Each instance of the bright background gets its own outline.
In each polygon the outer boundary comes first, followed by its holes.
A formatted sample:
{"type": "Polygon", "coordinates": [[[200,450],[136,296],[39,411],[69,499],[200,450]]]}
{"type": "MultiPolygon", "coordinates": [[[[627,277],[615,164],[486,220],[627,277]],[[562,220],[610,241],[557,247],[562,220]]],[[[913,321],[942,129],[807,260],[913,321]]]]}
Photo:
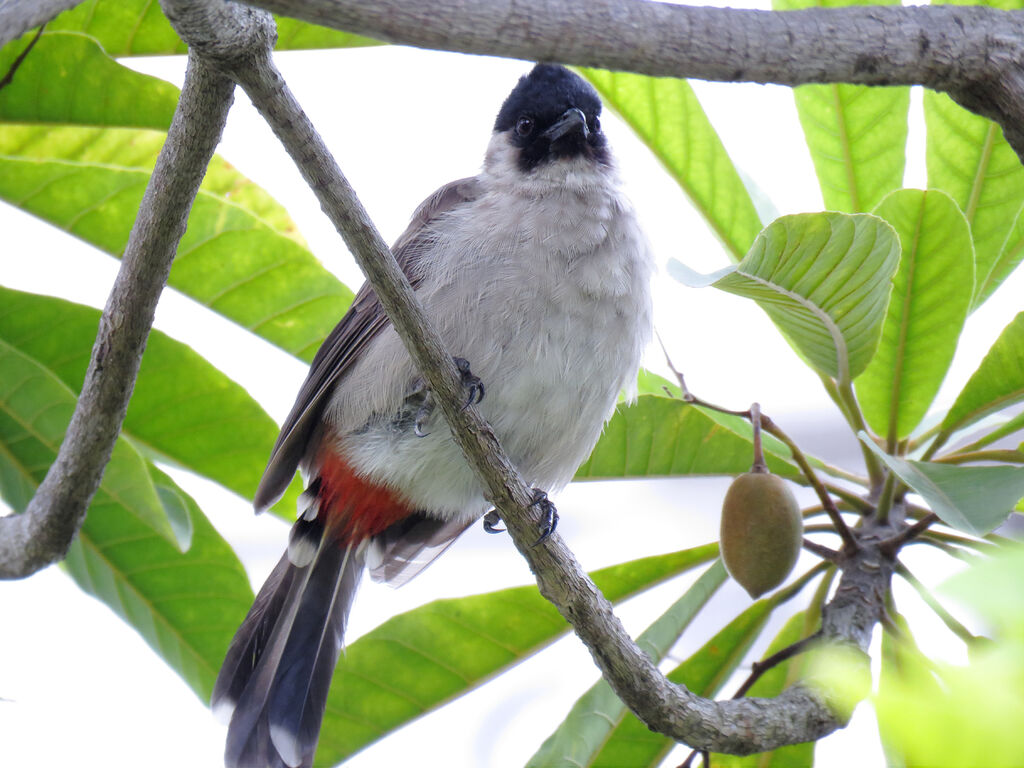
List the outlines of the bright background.
{"type": "MultiPolygon", "coordinates": [[[[88,598],[56,567],[22,582],[0,582],[0,753],[8,766],[219,766],[225,731],[182,680],[103,604],[88,598]]],[[[389,243],[401,232],[416,205],[442,183],[477,172],[497,108],[529,63],[392,47],[277,55],[278,64],[389,243]]],[[[661,272],[655,282],[656,326],[692,390],[706,399],[738,409],[755,400],[809,451],[859,469],[859,452],[813,374],[801,364],[754,303],[722,292],[686,289],[663,273],[669,257],[704,272],[726,265],[726,255],[667,174],[621,122],[609,114],[603,121],[627,187],[652,241],[661,272]]],[[[583,646],[571,635],[508,674],[373,745],[345,764],[360,768],[388,765],[521,767],[598,674],[583,646]]],[[[724,479],[576,484],[555,497],[561,516],[560,532],[588,569],[715,540],[724,479]]],[[[774,215],[821,209],[822,202],[788,88],[695,82],[694,87],[738,168],[773,202],[774,215]]],[[[278,422],[286,415],[306,369],[296,360],[168,288],[157,313],[156,327],[193,346],[248,389],[278,422]]],[[[5,285],[103,307],[117,261],[1,203],[3,278],[5,285]]],[[[350,641],[394,614],[437,598],[487,591],[532,581],[507,537],[486,535],[474,526],[445,556],[409,585],[397,591],[365,581],[351,618],[350,641]]],[[[363,278],[286,155],[239,90],[219,153],[285,204],[316,255],[354,290],[363,278]]],[[[271,516],[255,518],[245,501],[202,479],[169,469],[239,553],[257,589],[285,546],[287,525],[271,516]]],[[[1020,308],[1024,281],[1019,273],[970,318],[938,404],[949,404],[1000,330],[1020,308]]],[[[884,765],[869,704],[859,706],[851,726],[820,743],[817,761],[824,766],[884,765]]],[[[675,665],[750,603],[745,593],[730,582],[686,634],[666,668],[675,665]]],[[[917,638],[926,652],[963,662],[962,647],[898,580],[897,604],[917,625],[917,638]]],[[[618,610],[630,631],[637,635],[686,588],[694,573],[637,597],[618,610]]],[[[906,187],[925,185],[920,93],[914,94],[906,187]]],[[[125,64],[182,85],[184,57],[125,60],[125,64]]],[[[911,568],[931,584],[943,580],[952,561],[914,552],[911,568]]],[[[655,345],[645,363],[664,373],[663,358],[655,345]]],[[[761,650],[781,624],[770,624],[755,651],[761,650]]],[[[664,763],[676,766],[688,752],[679,748],[664,763]]]]}

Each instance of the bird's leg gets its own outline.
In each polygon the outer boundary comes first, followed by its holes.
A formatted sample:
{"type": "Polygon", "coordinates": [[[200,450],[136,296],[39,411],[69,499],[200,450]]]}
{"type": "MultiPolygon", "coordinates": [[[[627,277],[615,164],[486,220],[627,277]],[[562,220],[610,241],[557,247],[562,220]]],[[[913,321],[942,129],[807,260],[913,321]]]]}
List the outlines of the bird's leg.
{"type": "MultiPolygon", "coordinates": [[[[435,407],[435,402],[431,388],[419,377],[414,384],[413,389],[406,399],[411,400],[419,397],[420,403],[414,417],[414,433],[420,437],[424,437],[429,433],[424,430],[424,425],[431,415],[435,407]]],[[[482,380],[471,372],[469,363],[465,358],[454,357],[453,360],[460,374],[462,385],[467,394],[464,407],[479,403],[484,398],[485,390],[482,380]]]]}

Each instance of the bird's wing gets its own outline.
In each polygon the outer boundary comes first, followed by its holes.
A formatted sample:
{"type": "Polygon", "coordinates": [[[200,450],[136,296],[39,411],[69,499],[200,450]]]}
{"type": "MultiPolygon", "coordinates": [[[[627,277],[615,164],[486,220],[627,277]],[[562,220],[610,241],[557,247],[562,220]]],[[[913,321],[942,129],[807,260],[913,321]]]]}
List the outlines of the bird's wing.
{"type": "MultiPolygon", "coordinates": [[[[289,414],[284,423],[254,497],[256,511],[264,511],[282,496],[293,477],[319,424],[320,417],[334,387],[368,343],[390,323],[369,283],[364,283],[356,295],[348,311],[326,339],[315,356],[306,379],[289,414]]],[[[452,182],[440,188],[417,208],[408,227],[396,242],[392,250],[399,265],[415,289],[420,281],[414,268],[418,258],[431,241],[430,223],[449,211],[475,200],[479,193],[477,178],[467,178],[452,182]]]]}
{"type": "Polygon", "coordinates": [[[372,579],[396,587],[402,586],[423,570],[445,551],[474,522],[458,519],[445,521],[429,517],[421,513],[416,513],[394,524],[373,538],[371,545],[366,554],[366,559],[372,579]]]}

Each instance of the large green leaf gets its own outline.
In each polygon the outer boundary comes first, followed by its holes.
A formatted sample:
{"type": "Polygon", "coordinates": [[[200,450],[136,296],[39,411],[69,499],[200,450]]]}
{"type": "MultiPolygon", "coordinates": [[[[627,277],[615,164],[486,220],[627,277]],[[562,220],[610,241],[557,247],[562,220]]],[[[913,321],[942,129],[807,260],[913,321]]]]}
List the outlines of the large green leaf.
{"type": "MultiPolygon", "coordinates": [[[[161,11],[159,4],[150,0],[89,0],[60,15],[48,25],[48,29],[64,29],[84,32],[97,39],[111,55],[122,56],[180,54],[186,53],[186,46],[178,37],[161,11]]],[[[278,36],[277,49],[326,48],[374,45],[376,41],[348,33],[309,24],[292,19],[277,16],[278,36]]]]}
{"type": "MultiPolygon", "coordinates": [[[[798,113],[822,192],[826,209],[853,212],[868,212],[889,192],[901,186],[904,172],[910,93],[909,87],[893,87],[883,88],[842,83],[799,86],[793,90],[798,113]]],[[[774,10],[791,10],[816,7],[840,7],[864,4],[847,0],[772,0],[774,10]]],[[[884,0],[870,4],[899,5],[898,0],[884,0]]]]}
{"type": "MultiPolygon", "coordinates": [[[[786,746],[769,752],[742,757],[715,753],[711,763],[718,768],[803,768],[814,764],[814,741],[786,746]]],[[[746,694],[750,697],[773,698],[799,678],[805,657],[796,656],[772,668],[759,678],[746,694]]],[[[773,655],[808,636],[816,627],[818,620],[817,611],[809,610],[794,614],[786,623],[764,653],[766,657],[773,655]]]]}
{"type": "MultiPolygon", "coordinates": [[[[588,460],[577,470],[576,479],[600,479],[687,475],[736,475],[749,471],[753,458],[752,435],[749,423],[740,418],[690,405],[679,399],[642,394],[633,405],[619,404],[588,460]]],[[[775,440],[765,438],[766,461],[772,471],[783,476],[796,477],[800,472],[788,459],[788,450],[775,440]]]]}
{"type": "MultiPolygon", "coordinates": [[[[51,372],[0,337],[0,450],[5,456],[5,471],[0,474],[0,492],[16,511],[22,511],[29,498],[25,493],[26,488],[38,486],[55,459],[76,403],[76,395],[51,372]]],[[[170,546],[177,546],[177,538],[168,520],[144,459],[126,440],[118,439],[93,503],[114,506],[122,509],[155,537],[161,538],[170,546]]]]}
{"type": "Polygon", "coordinates": [[[689,84],[685,80],[585,69],[583,73],[599,91],[604,101],[626,121],[663,164],[671,176],[676,180],[726,248],[732,259],[737,261],[747,251],[762,225],[749,193],[689,84]]]}
{"type": "Polygon", "coordinates": [[[862,431],[859,437],[902,481],[924,498],[930,509],[947,525],[978,536],[987,534],[1007,519],[1016,503],[1024,497],[1024,467],[1006,466],[963,466],[908,460],[886,454],[862,431]]]}
{"type": "MultiPolygon", "coordinates": [[[[334,764],[411,720],[468,691],[552,642],[569,628],[553,606],[532,585],[471,597],[437,601],[390,619],[348,647],[334,674],[317,754],[317,764],[334,764]]],[[[651,557],[600,570],[591,576],[610,601],[618,602],[718,556],[716,543],[673,554],[651,557]]]]}
{"type": "Polygon", "coordinates": [[[958,396],[942,422],[942,431],[936,440],[940,444],[954,430],[977,421],[988,414],[1024,399],[1024,312],[1020,312],[1006,327],[958,396]]]}
{"type": "Polygon", "coordinates": [[[877,434],[888,436],[892,444],[911,433],[927,412],[951,363],[973,294],[974,276],[973,248],[969,228],[961,212],[950,197],[943,192],[905,189],[892,193],[874,210],[895,228],[901,243],[900,265],[893,279],[893,289],[877,352],[856,383],[858,398],[868,423],[877,434]]]}
{"type": "Polygon", "coordinates": [[[979,305],[1001,284],[1019,260],[1024,240],[1024,231],[1014,225],[1024,200],[1024,168],[997,125],[960,107],[944,94],[925,90],[924,101],[927,136],[926,157],[929,187],[940,189],[950,194],[963,211],[971,227],[976,253],[976,279],[974,305],[979,305]]]}
{"type": "MultiPolygon", "coordinates": [[[[279,230],[290,222],[262,190],[251,190],[243,177],[223,166],[209,175],[196,200],[170,276],[171,285],[206,306],[307,361],[350,303],[353,293],[327,272],[300,242],[279,230]],[[264,221],[266,212],[274,215],[272,222],[264,221]]],[[[0,128],[0,197],[116,256],[122,253],[163,137],[157,133],[119,129],[8,126],[0,128]]]]}
{"type": "MultiPolygon", "coordinates": [[[[527,764],[528,768],[577,768],[591,764],[617,724],[621,722],[628,710],[606,681],[601,679],[577,700],[566,718],[541,746],[527,764]]],[[[728,577],[723,565],[719,559],[653,624],[637,638],[637,643],[655,663],[660,662],[695,616],[728,577]]]]}
{"type": "MultiPolygon", "coordinates": [[[[23,61],[9,85],[0,91],[0,120],[15,122],[72,123],[76,124],[166,129],[169,125],[178,99],[178,88],[162,80],[136,72],[118,64],[89,36],[73,32],[45,32],[23,61]]],[[[28,45],[33,35],[28,35],[0,49],[0,72],[7,72],[15,59],[28,45]]]]}
{"type": "Polygon", "coordinates": [[[891,290],[891,278],[899,262],[899,241],[893,229],[883,220],[873,215],[828,212],[782,216],[763,230],[741,262],[710,275],[698,275],[677,261],[670,262],[670,271],[679,280],[693,287],[711,286],[756,300],[807,360],[822,374],[846,383],[864,371],[877,346],[891,290]]]}
{"type": "MultiPolygon", "coordinates": [[[[122,430],[137,447],[213,480],[251,500],[278,432],[274,422],[240,385],[236,384],[187,346],[155,330],[150,334],[130,406],[122,430]]],[[[73,392],[80,391],[100,316],[99,311],[62,300],[0,288],[0,339],[49,368],[73,392]]],[[[276,508],[293,519],[296,498],[301,489],[296,481],[276,508]]]]}
{"type": "Polygon", "coordinates": [[[140,633],[145,640],[189,685],[205,704],[209,700],[213,683],[233,633],[244,618],[253,598],[246,573],[230,546],[215,531],[193,500],[166,475],[153,467],[152,471],[159,488],[173,495],[186,510],[192,525],[191,546],[184,555],[154,533],[126,508],[97,496],[65,562],[69,572],[82,589],[103,601],[140,633]]]}

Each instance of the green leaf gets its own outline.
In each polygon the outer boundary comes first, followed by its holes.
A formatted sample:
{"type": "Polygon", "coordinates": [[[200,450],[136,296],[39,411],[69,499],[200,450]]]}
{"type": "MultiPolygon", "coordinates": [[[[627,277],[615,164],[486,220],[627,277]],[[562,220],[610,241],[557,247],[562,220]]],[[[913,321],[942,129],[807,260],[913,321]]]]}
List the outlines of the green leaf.
{"type": "MultiPolygon", "coordinates": [[[[593,759],[606,742],[611,732],[627,713],[627,709],[605,680],[601,679],[577,700],[567,717],[540,747],[527,764],[528,768],[576,768],[592,764],[593,759]]],[[[721,561],[717,560],[668,610],[637,639],[637,643],[656,663],[661,661],[696,615],[727,578],[727,574],[721,561]]]]}
{"type": "Polygon", "coordinates": [[[877,434],[887,435],[892,443],[910,434],[926,414],[949,368],[973,296],[974,274],[973,249],[969,227],[953,200],[941,192],[904,189],[891,193],[874,212],[888,221],[899,235],[901,247],[900,265],[893,279],[893,290],[876,354],[856,382],[857,396],[869,424],[877,434]]]}
{"type": "Polygon", "coordinates": [[[977,307],[998,287],[1019,260],[1024,241],[1024,231],[1015,223],[1024,201],[1024,168],[997,125],[960,107],[944,94],[925,90],[924,104],[927,133],[926,161],[929,187],[940,189],[950,194],[963,211],[971,227],[976,253],[976,281],[973,307],[977,307]]]}
{"type": "Polygon", "coordinates": [[[749,193],[689,84],[684,80],[583,68],[582,73],[599,91],[605,103],[623,118],[651,150],[681,187],[735,261],[747,251],[762,225],[749,193]]]}
{"type": "Polygon", "coordinates": [[[941,424],[942,431],[938,441],[956,429],[979,420],[988,414],[1024,399],[1024,312],[1020,312],[1005,328],[960,393],[941,424]]]}
{"type": "MultiPolygon", "coordinates": [[[[159,5],[151,0],[88,0],[50,21],[47,29],[63,29],[84,32],[95,38],[114,56],[185,54],[186,46],[178,37],[162,12],[159,5]]],[[[282,17],[275,17],[278,25],[277,50],[293,48],[326,48],[374,45],[376,41],[345,32],[329,29],[282,17]]]]}
{"type": "MultiPolygon", "coordinates": [[[[770,752],[742,757],[715,753],[712,758],[712,764],[718,768],[794,768],[813,765],[815,742],[807,742],[779,748],[770,752]]],[[[747,697],[773,698],[798,679],[806,658],[797,656],[773,667],[758,679],[747,693],[747,697]]],[[[764,653],[766,658],[807,637],[817,626],[808,626],[809,620],[808,611],[802,611],[791,616],[764,653]]]]}
{"type": "Polygon", "coordinates": [[[204,704],[208,702],[216,676],[229,642],[254,599],[246,573],[229,545],[215,531],[194,501],[159,470],[153,470],[159,486],[172,493],[183,503],[193,527],[190,550],[184,554],[158,536],[121,505],[96,496],[79,536],[74,541],[64,564],[81,589],[99,598],[135,629],[158,654],[187,682],[204,704]]]}
{"type": "MultiPolygon", "coordinates": [[[[76,397],[53,373],[0,337],[0,452],[5,455],[6,470],[0,477],[4,484],[0,489],[6,499],[12,486],[11,507],[20,510],[26,502],[25,492],[29,485],[34,489],[42,480],[56,456],[75,407],[76,397]],[[7,486],[12,474],[15,482],[7,486]]],[[[158,537],[177,546],[177,540],[155,489],[145,461],[126,440],[118,439],[93,502],[118,506],[158,537]]]]}
{"type": "MultiPolygon", "coordinates": [[[[135,446],[150,454],[211,479],[246,498],[252,499],[278,431],[276,424],[242,387],[234,382],[186,345],[154,329],[149,337],[132,398],[122,429],[135,446]]],[[[0,288],[0,338],[52,370],[73,393],[81,389],[100,315],[100,311],[58,299],[0,288]]],[[[300,484],[296,481],[275,508],[292,520],[300,484]]],[[[169,501],[159,494],[166,508],[169,501]]]]}
{"type": "MultiPolygon", "coordinates": [[[[477,686],[554,641],[569,629],[555,608],[532,585],[471,597],[436,601],[389,620],[349,646],[337,668],[329,694],[316,764],[335,764],[389,732],[477,686]]],[[[717,555],[716,543],[689,550],[647,558],[604,569],[592,574],[596,584],[612,602],[620,601],[690,569],[713,560],[717,555]]]]}
{"type": "MultiPolygon", "coordinates": [[[[826,209],[848,212],[869,212],[887,193],[901,186],[904,173],[910,91],[908,87],[876,87],[841,83],[837,84],[799,86],[793,90],[798,113],[819,181],[826,209]]],[[[773,0],[773,10],[790,10],[818,7],[831,8],[865,4],[846,0],[773,0]]],[[[880,5],[899,5],[898,0],[869,3],[880,5]]]]}
{"type": "MultiPolygon", "coordinates": [[[[285,213],[261,190],[249,190],[245,179],[222,165],[199,192],[171,272],[170,285],[249,330],[308,361],[351,302],[352,293],[326,270],[299,241],[279,229],[291,225],[285,213]],[[274,214],[274,221],[264,221],[266,212],[274,214]]],[[[0,128],[0,197],[117,257],[122,254],[162,139],[160,134],[122,129],[60,128],[9,126],[0,128]]]]}
{"type": "MultiPolygon", "coordinates": [[[[588,460],[577,471],[576,480],[689,475],[736,475],[749,471],[753,457],[752,432],[749,423],[740,418],[690,405],[679,399],[642,394],[635,403],[619,405],[588,460]]],[[[790,462],[788,449],[773,438],[765,437],[764,447],[769,468],[777,474],[794,478],[800,471],[790,462]]]]}
{"type": "MultiPolygon", "coordinates": [[[[45,32],[23,61],[9,85],[0,91],[0,120],[15,122],[67,123],[164,129],[169,126],[178,98],[179,89],[163,80],[136,72],[117,63],[89,36],[71,32],[45,32]]],[[[33,35],[27,35],[0,49],[0,72],[6,72],[32,39],[33,35]]]]}
{"type": "Polygon", "coordinates": [[[149,463],[150,474],[159,499],[173,531],[180,550],[184,552],[190,548],[193,535],[195,530],[190,508],[194,503],[171,478],[153,464],[149,463]]]}
{"type": "Polygon", "coordinates": [[[1024,468],[1011,466],[962,466],[907,460],[886,454],[862,431],[858,437],[904,482],[925,499],[930,509],[947,525],[972,534],[981,536],[987,534],[1007,519],[1017,501],[1024,497],[1024,468]]]}
{"type": "Polygon", "coordinates": [[[827,212],[782,216],[763,230],[741,263],[699,279],[679,262],[670,262],[670,272],[680,281],[698,288],[707,284],[755,300],[818,372],[846,383],[864,371],[876,348],[890,294],[892,277],[899,260],[899,241],[892,227],[874,215],[827,212]]]}

